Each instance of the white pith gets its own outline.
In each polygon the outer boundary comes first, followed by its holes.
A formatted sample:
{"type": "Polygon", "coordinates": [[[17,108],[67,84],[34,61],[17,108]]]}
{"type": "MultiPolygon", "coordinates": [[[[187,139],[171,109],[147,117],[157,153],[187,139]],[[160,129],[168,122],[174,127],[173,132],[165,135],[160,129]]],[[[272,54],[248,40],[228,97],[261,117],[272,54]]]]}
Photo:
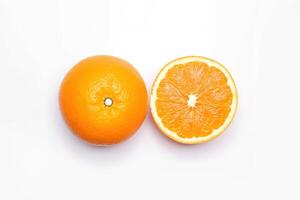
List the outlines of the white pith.
{"type": "Polygon", "coordinates": [[[188,106],[191,107],[195,107],[197,101],[197,97],[193,94],[191,94],[190,93],[189,98],[187,102],[188,106]]]}
{"type": "MultiPolygon", "coordinates": [[[[154,119],[156,123],[164,134],[165,134],[172,139],[178,142],[188,144],[193,144],[205,142],[210,140],[216,137],[222,133],[229,125],[233,118],[236,110],[237,104],[237,92],[235,84],[230,74],[226,69],[226,68],[219,63],[211,59],[198,56],[190,56],[188,57],[184,57],[171,62],[166,65],[158,75],[156,79],[152,88],[150,104],[151,111],[154,119]],[[193,61],[199,61],[207,63],[211,67],[215,67],[219,69],[224,73],[227,78],[227,83],[231,89],[233,95],[230,114],[229,112],[227,118],[223,124],[219,128],[214,130],[210,135],[202,137],[183,138],[177,135],[177,133],[173,132],[164,126],[160,118],[157,113],[155,103],[157,99],[157,90],[160,83],[165,77],[167,72],[175,65],[180,64],[184,64],[188,62],[192,62],[193,61]]],[[[189,106],[194,104],[196,100],[193,96],[192,98],[189,97],[190,102],[187,102],[189,106]]]]}

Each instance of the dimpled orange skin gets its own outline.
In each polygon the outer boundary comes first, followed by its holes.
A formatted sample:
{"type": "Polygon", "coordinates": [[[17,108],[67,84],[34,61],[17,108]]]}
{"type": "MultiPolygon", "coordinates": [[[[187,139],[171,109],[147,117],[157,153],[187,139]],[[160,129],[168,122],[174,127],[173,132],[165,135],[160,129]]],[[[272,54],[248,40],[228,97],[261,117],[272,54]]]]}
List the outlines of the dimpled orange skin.
{"type": "Polygon", "coordinates": [[[65,121],[74,133],[87,142],[98,145],[109,145],[119,143],[133,135],[141,125],[146,116],[148,103],[146,87],[142,78],[135,68],[127,62],[121,59],[111,56],[94,56],[85,59],[74,66],[66,75],[61,85],[60,92],[59,101],[62,114],[65,121]]]}

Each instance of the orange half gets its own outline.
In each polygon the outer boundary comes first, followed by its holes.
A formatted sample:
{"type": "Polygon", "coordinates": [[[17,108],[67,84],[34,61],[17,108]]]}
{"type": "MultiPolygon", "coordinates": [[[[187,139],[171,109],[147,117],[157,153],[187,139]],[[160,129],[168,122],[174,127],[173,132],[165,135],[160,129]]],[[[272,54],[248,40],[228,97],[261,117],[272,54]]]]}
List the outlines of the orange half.
{"type": "Polygon", "coordinates": [[[150,107],[154,121],[163,133],[170,138],[180,143],[189,144],[196,144],[209,141],[218,136],[229,126],[236,112],[238,99],[237,90],[233,79],[228,70],[221,64],[211,59],[198,56],[189,56],[176,59],[165,65],[156,78],[152,87],[150,107]]]}

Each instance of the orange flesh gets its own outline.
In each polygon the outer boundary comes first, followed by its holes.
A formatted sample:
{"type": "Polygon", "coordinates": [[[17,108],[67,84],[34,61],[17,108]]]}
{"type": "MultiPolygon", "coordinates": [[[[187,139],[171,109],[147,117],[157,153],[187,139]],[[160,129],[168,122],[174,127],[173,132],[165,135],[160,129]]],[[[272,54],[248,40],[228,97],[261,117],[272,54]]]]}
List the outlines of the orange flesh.
{"type": "Polygon", "coordinates": [[[184,64],[179,64],[172,67],[167,73],[165,78],[161,81],[157,90],[157,95],[156,106],[158,115],[161,119],[164,126],[170,130],[176,133],[183,138],[201,137],[209,135],[223,124],[231,110],[232,99],[233,97],[232,91],[227,83],[227,79],[223,72],[216,67],[210,66],[203,62],[195,61],[184,64]]]}

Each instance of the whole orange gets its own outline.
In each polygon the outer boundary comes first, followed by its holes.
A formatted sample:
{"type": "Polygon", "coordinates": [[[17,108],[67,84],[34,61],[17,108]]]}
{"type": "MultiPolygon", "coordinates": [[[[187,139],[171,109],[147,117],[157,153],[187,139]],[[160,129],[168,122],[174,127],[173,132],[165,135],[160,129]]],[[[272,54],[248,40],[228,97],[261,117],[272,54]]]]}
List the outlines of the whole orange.
{"type": "Polygon", "coordinates": [[[129,63],[119,58],[111,56],[95,56],[84,59],[74,66],[66,75],[61,85],[59,100],[61,111],[64,119],[72,131],[82,139],[90,143],[100,145],[107,145],[119,143],[130,137],[141,125],[146,115],[148,102],[147,97],[147,93],[144,81],[136,69],[129,63]]]}

